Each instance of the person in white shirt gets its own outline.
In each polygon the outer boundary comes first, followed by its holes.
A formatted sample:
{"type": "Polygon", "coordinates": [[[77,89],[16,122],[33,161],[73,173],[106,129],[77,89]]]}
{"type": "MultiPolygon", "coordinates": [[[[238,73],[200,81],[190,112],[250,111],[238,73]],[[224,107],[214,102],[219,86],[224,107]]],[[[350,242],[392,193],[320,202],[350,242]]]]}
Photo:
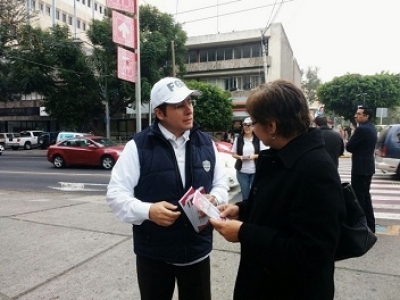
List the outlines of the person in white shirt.
{"type": "Polygon", "coordinates": [[[178,78],[167,77],[156,83],[151,90],[151,104],[156,118],[153,124],[141,132],[134,135],[132,140],[127,143],[124,150],[113,169],[107,192],[107,201],[112,210],[120,220],[133,224],[134,245],[138,282],[142,300],[165,299],[172,299],[176,280],[180,300],[211,300],[210,277],[210,262],[209,257],[212,247],[212,225],[207,225],[204,229],[197,233],[178,203],[180,199],[191,186],[195,189],[203,187],[209,201],[215,206],[226,203],[228,199],[228,187],[224,167],[218,158],[218,151],[208,135],[199,130],[199,126],[194,121],[192,96],[201,96],[199,91],[191,90],[178,78]]]}
{"type": "Polygon", "coordinates": [[[256,164],[259,152],[268,148],[257,138],[257,136],[253,133],[253,129],[251,119],[248,117],[243,120],[242,126],[242,132],[234,141],[232,149],[233,153],[232,154],[233,158],[237,159],[235,166],[237,178],[240,186],[243,200],[248,199],[252,183],[253,182],[256,170],[256,164]]]}

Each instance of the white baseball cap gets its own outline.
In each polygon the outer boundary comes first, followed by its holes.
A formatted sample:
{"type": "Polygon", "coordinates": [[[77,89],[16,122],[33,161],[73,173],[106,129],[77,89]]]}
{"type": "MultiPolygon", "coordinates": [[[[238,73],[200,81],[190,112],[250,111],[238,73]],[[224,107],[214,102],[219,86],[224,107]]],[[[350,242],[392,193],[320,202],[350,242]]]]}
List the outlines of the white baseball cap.
{"type": "Polygon", "coordinates": [[[250,124],[251,126],[252,122],[252,121],[250,117],[246,117],[243,121],[243,124],[250,124]]]}
{"type": "Polygon", "coordinates": [[[188,96],[192,95],[197,96],[201,96],[202,94],[199,90],[191,90],[187,87],[183,81],[177,78],[171,77],[166,77],[157,82],[152,88],[150,98],[151,104],[153,111],[157,107],[164,103],[173,104],[179,103],[185,100],[188,96]]]}

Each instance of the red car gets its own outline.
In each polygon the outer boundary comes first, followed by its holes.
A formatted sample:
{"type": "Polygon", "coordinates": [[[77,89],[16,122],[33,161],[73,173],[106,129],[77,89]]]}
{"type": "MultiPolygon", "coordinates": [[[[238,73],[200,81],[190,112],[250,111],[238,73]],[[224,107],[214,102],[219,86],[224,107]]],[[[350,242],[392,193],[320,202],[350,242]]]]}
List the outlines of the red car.
{"type": "Polygon", "coordinates": [[[119,145],[102,136],[83,136],[62,141],[54,145],[52,145],[48,148],[47,157],[48,161],[52,163],[57,168],[61,168],[65,166],[72,165],[100,166],[107,170],[112,169],[124,148],[124,146],[119,145]]]}
{"type": "Polygon", "coordinates": [[[213,136],[211,136],[211,138],[214,142],[218,151],[218,152],[222,152],[232,154],[232,144],[228,142],[222,141],[213,136]]]}

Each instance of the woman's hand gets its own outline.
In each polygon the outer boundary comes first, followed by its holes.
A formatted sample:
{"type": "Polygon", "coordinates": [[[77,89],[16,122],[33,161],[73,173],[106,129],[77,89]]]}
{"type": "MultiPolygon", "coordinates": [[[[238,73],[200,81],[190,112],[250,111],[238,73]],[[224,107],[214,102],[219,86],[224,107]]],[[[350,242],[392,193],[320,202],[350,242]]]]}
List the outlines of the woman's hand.
{"type": "Polygon", "coordinates": [[[243,222],[235,220],[230,220],[220,221],[213,218],[210,218],[210,222],[213,226],[227,241],[235,243],[240,241],[239,240],[238,233],[243,222]]]}

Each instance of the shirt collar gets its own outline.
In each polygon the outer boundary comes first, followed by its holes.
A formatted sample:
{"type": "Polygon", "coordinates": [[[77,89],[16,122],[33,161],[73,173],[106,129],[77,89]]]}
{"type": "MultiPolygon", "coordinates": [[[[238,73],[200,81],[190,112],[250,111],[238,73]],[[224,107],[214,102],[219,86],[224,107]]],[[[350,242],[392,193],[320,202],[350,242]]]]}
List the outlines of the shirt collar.
{"type": "Polygon", "coordinates": [[[190,130],[185,131],[183,135],[179,138],[177,138],[174,134],[169,131],[160,123],[158,123],[159,128],[164,137],[168,140],[176,141],[180,139],[184,139],[182,140],[185,141],[185,142],[189,140],[190,130]]]}

